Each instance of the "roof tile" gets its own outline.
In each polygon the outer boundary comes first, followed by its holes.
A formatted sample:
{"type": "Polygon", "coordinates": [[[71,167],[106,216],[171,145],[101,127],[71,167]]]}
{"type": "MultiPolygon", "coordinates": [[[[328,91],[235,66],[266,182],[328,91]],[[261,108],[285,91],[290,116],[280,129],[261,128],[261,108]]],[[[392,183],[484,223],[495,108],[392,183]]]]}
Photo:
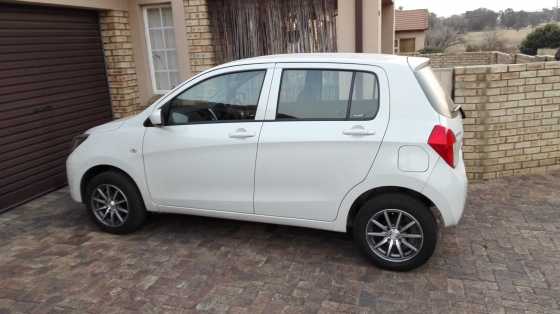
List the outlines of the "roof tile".
{"type": "Polygon", "coordinates": [[[428,29],[428,22],[429,14],[427,9],[419,9],[415,10],[395,10],[395,31],[403,31],[424,30],[428,29]]]}

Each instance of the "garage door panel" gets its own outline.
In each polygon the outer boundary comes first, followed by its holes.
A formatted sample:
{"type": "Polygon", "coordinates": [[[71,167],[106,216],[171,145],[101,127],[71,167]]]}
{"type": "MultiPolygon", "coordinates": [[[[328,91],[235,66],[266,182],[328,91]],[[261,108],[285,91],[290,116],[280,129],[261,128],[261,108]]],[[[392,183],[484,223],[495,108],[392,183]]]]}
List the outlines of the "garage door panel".
{"type": "Polygon", "coordinates": [[[21,124],[31,123],[40,119],[47,119],[54,118],[61,115],[72,113],[89,109],[93,107],[97,108],[101,108],[106,111],[104,107],[110,100],[103,95],[100,95],[100,99],[92,101],[86,97],[83,97],[86,99],[70,99],[64,102],[51,105],[51,109],[47,111],[41,116],[34,114],[35,109],[29,108],[25,108],[22,110],[16,110],[8,112],[9,114],[4,115],[0,121],[0,128],[5,128],[14,127],[21,124]]]}
{"type": "Polygon", "coordinates": [[[64,65],[80,63],[97,63],[104,62],[104,57],[101,55],[86,55],[84,56],[71,57],[61,58],[43,59],[29,60],[19,61],[3,62],[3,60],[0,60],[0,69],[4,70],[17,69],[30,68],[47,66],[60,65],[64,65]]]}
{"type": "Polygon", "coordinates": [[[46,193],[53,191],[62,186],[66,185],[66,180],[65,173],[63,172],[44,178],[40,180],[36,180],[33,184],[29,184],[9,193],[0,194],[0,208],[9,208],[16,204],[20,204],[30,200],[46,193]]]}
{"type": "MultiPolygon", "coordinates": [[[[75,119],[75,121],[88,117],[93,120],[100,115],[104,119],[110,115],[107,113],[108,109],[104,104],[100,103],[97,107],[91,107],[95,104],[88,104],[81,106],[81,108],[62,114],[54,114],[50,111],[45,111],[44,113],[32,115],[33,121],[17,123],[22,119],[15,119],[14,126],[2,127],[9,131],[7,132],[2,131],[2,133],[17,132],[19,136],[15,137],[4,136],[7,138],[1,141],[6,142],[5,145],[23,140],[30,137],[36,136],[38,132],[45,130],[43,128],[37,131],[37,126],[42,126],[45,120],[52,124],[59,124],[66,127],[71,123],[65,120],[75,119]],[[26,126],[30,127],[21,127],[21,125],[26,126]]],[[[58,130],[57,126],[51,126],[48,131],[58,130]]],[[[10,152],[9,147],[4,147],[4,153],[10,152]]]]}
{"type": "Polygon", "coordinates": [[[0,54],[1,59],[2,57],[2,62],[34,60],[55,59],[70,57],[74,57],[77,53],[81,56],[99,56],[99,52],[94,49],[89,49],[87,50],[82,50],[74,51],[76,50],[50,51],[20,52],[16,54],[0,54]]]}
{"type": "Polygon", "coordinates": [[[51,176],[55,176],[65,173],[65,169],[64,165],[57,164],[57,165],[52,164],[48,164],[41,167],[38,167],[33,169],[27,173],[22,173],[21,175],[17,175],[11,178],[13,181],[7,184],[2,181],[8,181],[0,179],[0,196],[4,195],[9,193],[16,192],[20,189],[25,187],[31,184],[35,184],[36,181],[41,181],[47,179],[51,176]]]}
{"type": "Polygon", "coordinates": [[[78,24],[83,23],[94,24],[98,23],[97,17],[94,11],[83,10],[68,8],[40,6],[28,6],[13,4],[2,4],[2,12],[1,16],[3,20],[30,21],[38,22],[39,21],[64,21],[73,22],[78,24]]]}
{"type": "MultiPolygon", "coordinates": [[[[51,95],[59,94],[63,94],[68,92],[77,91],[82,89],[93,88],[98,88],[102,87],[106,85],[106,81],[95,81],[91,82],[86,82],[79,84],[74,84],[71,86],[65,86],[63,85],[53,86],[47,89],[47,88],[37,90],[29,91],[24,94],[26,94],[22,100],[29,99],[33,99],[37,101],[37,103],[41,103],[41,98],[51,95]]],[[[2,95],[0,98],[0,103],[5,102],[16,101],[19,99],[11,95],[2,95]]]]}
{"type": "Polygon", "coordinates": [[[19,20],[8,20],[4,19],[0,21],[0,30],[5,29],[31,30],[38,29],[45,29],[45,28],[53,30],[62,29],[66,29],[70,28],[75,29],[85,29],[94,30],[98,28],[98,23],[78,23],[70,21],[47,21],[49,20],[41,21],[19,20]]]}
{"type": "MultiPolygon", "coordinates": [[[[62,130],[73,125],[90,121],[100,124],[108,120],[111,115],[107,113],[107,109],[102,107],[88,110],[78,114],[73,114],[48,120],[46,123],[43,123],[44,120],[29,123],[30,127],[20,128],[17,129],[17,134],[12,136],[7,136],[6,133],[11,133],[4,130],[0,131],[0,145],[5,145],[11,143],[15,143],[41,134],[46,131],[58,130],[62,130]],[[51,127],[47,128],[43,125],[51,123],[51,127]],[[71,121],[67,121],[70,119],[74,119],[71,121]]],[[[12,133],[16,132],[15,128],[8,128],[12,133]]],[[[8,151],[6,148],[4,151],[8,151]]]]}
{"type": "Polygon", "coordinates": [[[0,154],[0,211],[1,211],[58,188],[66,184],[65,161],[70,149],[72,137],[96,125],[109,121],[112,116],[97,12],[85,10],[12,4],[0,4],[0,92],[0,144],[3,148],[0,154]]]}
{"type": "Polygon", "coordinates": [[[36,45],[34,44],[8,45],[0,45],[0,54],[17,53],[35,52],[66,51],[76,51],[96,49],[100,49],[101,45],[100,43],[83,42],[85,43],[69,43],[47,44],[36,45]]]}
{"type": "Polygon", "coordinates": [[[24,84],[5,86],[4,85],[0,91],[0,102],[20,99],[21,92],[25,92],[30,94],[34,93],[38,96],[49,94],[51,90],[61,87],[65,87],[67,91],[76,90],[83,83],[92,84],[95,86],[101,86],[106,85],[106,77],[103,73],[99,75],[71,77],[40,81],[28,84],[24,84]]]}
{"type": "Polygon", "coordinates": [[[48,134],[38,135],[10,144],[5,145],[6,149],[4,154],[2,154],[2,161],[10,160],[11,158],[15,158],[26,154],[30,151],[36,150],[39,151],[47,147],[52,143],[50,139],[51,135],[57,138],[54,142],[55,144],[61,141],[66,141],[74,136],[82,133],[84,128],[92,127],[96,125],[95,121],[91,122],[86,122],[82,125],[68,127],[62,130],[55,130],[48,134]],[[24,149],[20,148],[24,146],[24,149]]]}
{"type": "Polygon", "coordinates": [[[69,143],[64,143],[57,146],[52,146],[43,152],[45,153],[36,158],[22,158],[22,162],[20,164],[9,167],[4,164],[0,164],[5,179],[0,178],[0,185],[2,186],[11,184],[9,182],[15,182],[23,178],[26,178],[38,172],[37,169],[50,169],[47,167],[60,166],[59,159],[64,158],[67,154],[67,152],[71,147],[69,143]]]}
{"type": "Polygon", "coordinates": [[[0,86],[6,87],[7,86],[27,84],[35,84],[44,82],[49,80],[66,79],[85,77],[93,77],[101,75],[105,78],[105,71],[103,68],[95,67],[95,68],[79,70],[75,71],[64,71],[54,72],[43,74],[29,75],[17,77],[12,77],[4,79],[0,79],[0,86]]]}

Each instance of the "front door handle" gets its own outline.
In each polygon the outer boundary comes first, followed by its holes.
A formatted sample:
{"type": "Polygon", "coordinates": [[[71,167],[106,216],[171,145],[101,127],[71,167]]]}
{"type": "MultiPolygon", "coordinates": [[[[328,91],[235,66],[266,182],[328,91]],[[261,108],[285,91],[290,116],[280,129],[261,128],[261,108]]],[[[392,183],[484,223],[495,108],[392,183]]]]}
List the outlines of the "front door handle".
{"type": "Polygon", "coordinates": [[[235,131],[230,133],[229,132],[229,137],[232,138],[248,138],[256,136],[256,133],[251,132],[247,132],[247,130],[242,128],[240,128],[235,131]]]}
{"type": "Polygon", "coordinates": [[[375,135],[375,131],[368,130],[361,126],[355,126],[350,129],[344,130],[343,133],[344,135],[357,136],[366,136],[375,135]]]}

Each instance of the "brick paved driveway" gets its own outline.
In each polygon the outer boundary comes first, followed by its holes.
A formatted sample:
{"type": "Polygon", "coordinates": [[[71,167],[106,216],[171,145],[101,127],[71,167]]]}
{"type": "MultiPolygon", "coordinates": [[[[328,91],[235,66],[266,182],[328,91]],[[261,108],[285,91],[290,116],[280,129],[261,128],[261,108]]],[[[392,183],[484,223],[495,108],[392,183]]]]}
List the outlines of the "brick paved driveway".
{"type": "Polygon", "coordinates": [[[115,236],[98,232],[79,205],[72,202],[63,189],[0,216],[0,313],[80,313],[193,312],[197,311],[266,313],[281,312],[480,313],[560,313],[560,173],[550,175],[503,179],[471,186],[468,205],[461,225],[444,231],[443,239],[429,264],[413,272],[405,273],[386,272],[369,265],[356,250],[348,236],[336,233],[288,227],[174,215],[154,216],[142,231],[129,236],[115,236]]]}

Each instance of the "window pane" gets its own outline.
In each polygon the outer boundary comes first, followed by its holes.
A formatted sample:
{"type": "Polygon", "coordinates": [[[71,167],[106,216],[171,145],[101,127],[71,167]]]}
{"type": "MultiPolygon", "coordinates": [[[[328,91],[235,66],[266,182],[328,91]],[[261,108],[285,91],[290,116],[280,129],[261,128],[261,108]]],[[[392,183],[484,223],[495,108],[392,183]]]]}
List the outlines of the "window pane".
{"type": "Polygon", "coordinates": [[[169,73],[170,77],[170,81],[171,87],[172,88],[176,87],[179,83],[179,73],[177,72],[171,72],[169,73]]]}
{"type": "Polygon", "coordinates": [[[352,77],[352,72],[346,71],[320,70],[284,70],[282,76],[281,86],[278,105],[277,119],[345,119],[347,114],[348,102],[352,77]]]}
{"type": "Polygon", "coordinates": [[[160,90],[170,90],[171,88],[169,81],[169,77],[167,72],[157,72],[156,70],[155,74],[156,84],[157,89],[160,90]]]}
{"type": "Polygon", "coordinates": [[[163,34],[161,30],[150,30],[149,33],[151,49],[162,49],[164,48],[163,39],[163,34]]]}
{"type": "Polygon", "coordinates": [[[211,78],[196,85],[183,92],[170,102],[169,112],[167,123],[171,125],[201,122],[218,121],[254,120],[261,90],[266,71],[249,71],[236,73],[226,74],[211,78]]]}
{"type": "Polygon", "coordinates": [[[174,30],[172,29],[166,29],[165,31],[164,29],[165,37],[165,44],[166,48],[174,48],[176,47],[175,43],[174,30]]]}
{"type": "Polygon", "coordinates": [[[148,8],[147,11],[148,23],[148,27],[152,28],[155,27],[160,27],[161,25],[160,11],[159,8],[148,8]]]}
{"type": "Polygon", "coordinates": [[[169,26],[167,27],[173,26],[172,11],[170,7],[165,7],[161,9],[162,11],[163,26],[169,26]]]}
{"type": "Polygon", "coordinates": [[[167,69],[172,70],[176,70],[178,69],[177,62],[177,56],[176,51],[168,51],[167,53],[166,51],[167,63],[167,69]]]}
{"type": "Polygon", "coordinates": [[[166,70],[166,64],[164,52],[160,52],[152,52],[154,70],[156,71],[161,70],[166,70]]]}
{"type": "Polygon", "coordinates": [[[371,73],[357,72],[355,76],[350,113],[349,119],[371,119],[375,117],[379,108],[379,91],[377,79],[375,75],[371,73]]]}

